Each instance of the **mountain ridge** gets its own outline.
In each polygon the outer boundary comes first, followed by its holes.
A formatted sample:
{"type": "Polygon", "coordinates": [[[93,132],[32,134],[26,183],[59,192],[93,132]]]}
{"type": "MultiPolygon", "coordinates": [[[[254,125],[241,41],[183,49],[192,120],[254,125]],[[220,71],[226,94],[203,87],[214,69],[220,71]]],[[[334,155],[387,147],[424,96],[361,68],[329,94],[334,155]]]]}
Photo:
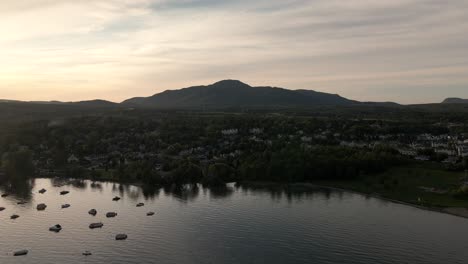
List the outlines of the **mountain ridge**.
{"type": "MultiPolygon", "coordinates": [[[[326,93],[313,90],[302,89],[292,90],[284,88],[268,86],[251,86],[238,80],[228,80],[219,81],[209,85],[204,85],[192,86],[180,89],[168,90],[146,97],[134,97],[123,101],[119,103],[100,99],[88,100],[72,102],[50,101],[22,101],[16,100],[0,99],[0,103],[14,103],[23,104],[25,103],[43,105],[70,105],[88,107],[135,107],[173,109],[182,108],[186,108],[190,109],[201,108],[205,109],[210,108],[216,109],[229,108],[283,108],[327,106],[347,106],[356,105],[379,106],[404,106],[394,102],[369,102],[365,101],[361,102],[343,97],[338,94],[326,93]]],[[[437,104],[468,104],[468,99],[450,97],[437,104]]]]}
{"type": "Polygon", "coordinates": [[[223,80],[210,85],[193,86],[176,90],[169,90],[147,97],[139,97],[131,98],[122,102],[121,104],[148,107],[172,108],[211,107],[217,108],[234,107],[301,107],[323,105],[347,105],[358,104],[359,102],[347,99],[336,94],[332,94],[308,90],[289,90],[284,88],[265,86],[254,87],[237,80],[223,80]]]}
{"type": "Polygon", "coordinates": [[[450,98],[447,98],[443,101],[440,103],[445,104],[468,104],[468,99],[465,99],[453,97],[448,97],[450,98]]]}

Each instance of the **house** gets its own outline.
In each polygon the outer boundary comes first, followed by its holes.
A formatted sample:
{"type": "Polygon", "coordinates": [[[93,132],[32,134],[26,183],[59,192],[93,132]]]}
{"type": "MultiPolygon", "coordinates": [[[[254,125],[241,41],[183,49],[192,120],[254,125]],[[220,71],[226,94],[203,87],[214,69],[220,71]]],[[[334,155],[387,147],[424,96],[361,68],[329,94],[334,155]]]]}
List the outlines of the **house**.
{"type": "Polygon", "coordinates": [[[456,164],[458,162],[458,158],[456,157],[448,157],[448,158],[442,161],[442,163],[449,164],[456,164]]]}
{"type": "Polygon", "coordinates": [[[461,145],[457,147],[457,152],[458,156],[463,157],[468,157],[468,146],[466,145],[461,145]]]}
{"type": "Polygon", "coordinates": [[[237,135],[238,133],[238,129],[224,129],[226,130],[222,130],[221,132],[223,136],[230,136],[237,135]]]}
{"type": "Polygon", "coordinates": [[[429,161],[430,159],[430,157],[428,156],[422,155],[418,155],[420,156],[416,156],[415,159],[415,160],[422,161],[429,161]]]}
{"type": "Polygon", "coordinates": [[[453,156],[457,154],[456,153],[454,150],[443,148],[438,148],[434,150],[436,152],[434,153],[445,154],[449,156],[453,156]]]}
{"type": "Polygon", "coordinates": [[[342,146],[354,148],[364,148],[369,147],[369,144],[363,142],[359,142],[351,141],[353,142],[345,141],[341,141],[340,144],[340,146],[342,146]]]}
{"type": "Polygon", "coordinates": [[[74,164],[79,162],[79,160],[73,153],[67,160],[68,163],[70,164],[74,164]]]}
{"type": "Polygon", "coordinates": [[[314,135],[314,138],[320,140],[326,140],[327,138],[327,136],[322,134],[321,134],[314,135]]]}
{"type": "Polygon", "coordinates": [[[264,131],[262,129],[258,128],[252,128],[251,130],[250,128],[250,133],[253,134],[260,134],[264,131]]]}
{"type": "Polygon", "coordinates": [[[398,151],[401,155],[414,157],[414,156],[418,155],[417,154],[415,150],[405,149],[398,149],[398,151]]]}

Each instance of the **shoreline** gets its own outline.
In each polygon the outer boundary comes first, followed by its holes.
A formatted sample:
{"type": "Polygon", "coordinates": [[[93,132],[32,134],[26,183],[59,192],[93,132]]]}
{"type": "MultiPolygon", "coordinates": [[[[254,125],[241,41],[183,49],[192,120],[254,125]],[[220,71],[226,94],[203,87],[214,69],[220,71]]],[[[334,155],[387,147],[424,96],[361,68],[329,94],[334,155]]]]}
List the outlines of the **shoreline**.
{"type": "MultiPolygon", "coordinates": [[[[368,193],[357,191],[352,189],[348,189],[332,186],[314,183],[301,182],[293,183],[270,182],[260,181],[244,181],[239,184],[253,185],[265,187],[269,186],[273,186],[310,188],[321,188],[340,191],[344,191],[379,199],[420,209],[425,210],[447,214],[468,219],[468,208],[462,207],[445,207],[425,206],[412,203],[400,200],[389,198],[381,195],[377,193],[368,193]]],[[[132,185],[137,187],[141,187],[145,185],[144,183],[135,181],[130,181],[126,182],[118,181],[114,179],[105,178],[101,179],[82,178],[82,180],[88,180],[96,182],[110,182],[115,183],[132,185]]],[[[55,178],[53,177],[36,177],[39,178],[55,178]]],[[[155,187],[163,187],[161,186],[155,185],[155,187]]]]}
{"type": "Polygon", "coordinates": [[[430,211],[442,213],[464,218],[468,219],[468,208],[462,207],[437,207],[425,206],[407,202],[386,197],[381,195],[377,193],[369,193],[361,192],[354,190],[325,185],[310,183],[286,183],[264,182],[260,182],[248,181],[243,183],[248,185],[250,184],[260,186],[270,186],[275,185],[279,186],[296,187],[317,188],[321,188],[339,191],[344,191],[380,199],[394,203],[409,206],[420,209],[430,211]]]}
{"type": "Polygon", "coordinates": [[[468,219],[468,209],[463,207],[437,207],[425,206],[407,202],[390,198],[388,198],[377,193],[373,194],[360,192],[353,190],[334,187],[322,185],[315,185],[315,187],[332,189],[337,190],[350,192],[354,193],[384,200],[394,203],[405,205],[424,210],[448,214],[451,215],[468,219]]]}

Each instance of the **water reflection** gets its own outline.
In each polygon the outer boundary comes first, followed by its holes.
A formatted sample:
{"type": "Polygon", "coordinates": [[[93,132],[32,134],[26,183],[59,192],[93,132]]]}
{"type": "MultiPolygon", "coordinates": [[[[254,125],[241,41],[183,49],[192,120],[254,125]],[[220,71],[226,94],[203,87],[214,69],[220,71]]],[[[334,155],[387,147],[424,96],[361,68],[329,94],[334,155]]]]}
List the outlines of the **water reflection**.
{"type": "Polygon", "coordinates": [[[369,199],[360,195],[333,189],[319,188],[309,185],[251,184],[228,184],[224,186],[209,188],[201,185],[143,186],[116,183],[61,179],[56,178],[4,183],[0,191],[7,190],[13,196],[6,199],[0,199],[0,205],[6,208],[4,213],[0,213],[0,263],[15,263],[11,253],[19,249],[29,249],[31,254],[21,259],[25,263],[176,263],[184,264],[203,263],[378,263],[384,264],[397,263],[465,263],[468,256],[462,247],[466,246],[468,225],[466,220],[392,203],[384,204],[380,199],[369,199]],[[49,226],[60,223],[65,229],[59,233],[50,233],[49,226]],[[123,232],[129,235],[129,241],[116,242],[114,236],[123,232]],[[104,223],[104,229],[90,230],[88,224],[100,221],[104,223]],[[117,218],[107,219],[104,214],[109,211],[119,212],[117,218]],[[37,203],[45,203],[49,207],[44,211],[36,211],[37,203]],[[22,200],[30,199],[34,200],[26,205],[17,205],[15,199],[22,200]],[[87,214],[90,208],[96,208],[98,213],[95,217],[87,214]],[[87,250],[92,250],[92,257],[85,257],[80,254],[87,250]],[[66,210],[60,209],[65,202],[73,206],[66,210]],[[22,216],[16,220],[8,219],[13,213],[22,216]],[[116,194],[123,198],[118,202],[111,201],[116,194]],[[70,194],[62,196],[58,193],[63,190],[69,190],[70,194]],[[144,207],[136,207],[136,201],[145,203],[144,207]],[[38,194],[40,188],[48,189],[46,193],[38,194]],[[154,216],[146,216],[149,211],[157,212],[154,216]]]}
{"type": "Polygon", "coordinates": [[[32,190],[34,187],[35,183],[35,179],[28,179],[24,180],[22,179],[20,180],[4,180],[0,181],[0,190],[2,194],[7,194],[12,196],[19,200],[28,202],[31,201],[32,197],[32,190]]]}
{"type": "Polygon", "coordinates": [[[88,182],[82,179],[74,179],[70,181],[70,185],[74,187],[75,188],[79,189],[86,190],[88,186],[88,182]]]}
{"type": "Polygon", "coordinates": [[[145,199],[153,199],[158,196],[159,196],[161,188],[157,186],[151,185],[143,185],[141,188],[142,193],[145,199]]]}
{"type": "Polygon", "coordinates": [[[196,184],[188,184],[186,185],[172,185],[164,186],[163,189],[166,196],[172,196],[183,202],[189,202],[193,201],[199,196],[200,192],[200,186],[196,184]]]}
{"type": "MultiPolygon", "coordinates": [[[[212,187],[208,187],[198,184],[176,185],[159,186],[153,185],[145,185],[137,186],[129,184],[91,181],[82,179],[50,178],[51,182],[54,187],[62,187],[67,186],[86,191],[88,188],[102,192],[103,188],[103,184],[111,184],[111,189],[116,195],[136,201],[143,199],[148,200],[153,200],[158,197],[162,190],[166,196],[172,196],[183,202],[193,202],[199,197],[201,189],[205,193],[216,199],[224,199],[229,197],[237,191],[247,194],[268,194],[272,200],[277,201],[285,199],[290,203],[318,197],[328,200],[332,195],[342,200],[344,192],[339,190],[318,187],[311,185],[302,185],[296,184],[290,185],[286,184],[244,183],[235,183],[212,187]]],[[[29,201],[32,196],[31,191],[34,187],[35,183],[34,179],[6,181],[0,182],[0,190],[4,193],[8,193],[22,200],[29,201]]]]}
{"type": "Polygon", "coordinates": [[[221,186],[217,186],[209,188],[208,189],[212,198],[221,199],[222,199],[226,198],[230,196],[234,193],[235,189],[233,186],[229,185],[223,185],[221,186]]]}
{"type": "Polygon", "coordinates": [[[102,184],[99,182],[97,182],[93,181],[92,183],[91,181],[90,188],[92,189],[102,191],[103,189],[102,184]]]}
{"type": "Polygon", "coordinates": [[[336,197],[341,200],[345,192],[341,190],[321,187],[308,184],[288,184],[266,183],[237,183],[233,186],[238,190],[244,193],[259,194],[264,193],[269,194],[270,198],[275,201],[279,201],[285,199],[290,203],[295,202],[299,202],[306,199],[311,200],[315,198],[319,198],[329,200],[332,196],[336,197]]]}

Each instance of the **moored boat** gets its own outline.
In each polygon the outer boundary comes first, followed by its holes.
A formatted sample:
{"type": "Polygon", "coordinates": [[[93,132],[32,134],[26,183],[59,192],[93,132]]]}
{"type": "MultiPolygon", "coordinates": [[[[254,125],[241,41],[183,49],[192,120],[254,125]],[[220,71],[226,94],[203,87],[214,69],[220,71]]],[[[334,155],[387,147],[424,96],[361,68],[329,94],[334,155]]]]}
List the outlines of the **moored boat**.
{"type": "Polygon", "coordinates": [[[41,211],[46,209],[47,205],[46,205],[43,203],[39,204],[38,204],[36,208],[37,210],[41,211]]]}
{"type": "Polygon", "coordinates": [[[117,235],[116,235],[115,239],[118,240],[125,240],[129,237],[125,234],[119,234],[117,235]]]}
{"type": "Polygon", "coordinates": [[[28,254],[28,250],[22,250],[14,252],[14,256],[21,256],[26,255],[28,254]]]}
{"type": "Polygon", "coordinates": [[[97,223],[91,223],[89,226],[90,229],[101,228],[103,227],[103,223],[101,222],[97,223]]]}
{"type": "Polygon", "coordinates": [[[115,212],[108,212],[106,215],[107,219],[108,218],[116,217],[117,215],[117,213],[115,212]]]}
{"type": "Polygon", "coordinates": [[[57,224],[49,228],[49,231],[58,232],[60,232],[62,229],[61,225],[57,224]]]}
{"type": "Polygon", "coordinates": [[[88,214],[95,216],[97,214],[97,210],[96,209],[92,209],[88,211],[88,214]]]}

